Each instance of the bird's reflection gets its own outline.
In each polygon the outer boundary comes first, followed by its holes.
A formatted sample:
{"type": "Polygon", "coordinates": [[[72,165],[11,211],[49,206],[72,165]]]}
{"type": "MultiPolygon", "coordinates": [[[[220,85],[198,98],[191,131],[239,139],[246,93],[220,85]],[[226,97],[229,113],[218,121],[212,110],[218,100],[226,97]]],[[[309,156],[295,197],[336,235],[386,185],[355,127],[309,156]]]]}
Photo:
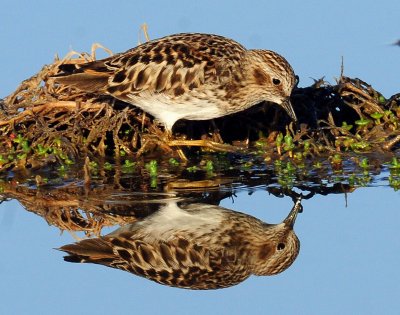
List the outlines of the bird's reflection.
{"type": "Polygon", "coordinates": [[[286,218],[281,224],[267,224],[249,215],[213,205],[199,203],[182,205],[171,201],[162,206],[159,210],[140,221],[126,225],[107,235],[98,238],[86,239],[74,244],[66,245],[59,249],[68,253],[63,259],[72,262],[82,262],[99,264],[128,271],[165,285],[190,289],[214,289],[227,287],[240,283],[251,275],[273,275],[282,272],[292,264],[299,252],[300,243],[293,229],[297,214],[302,209],[299,198],[286,218]]]}

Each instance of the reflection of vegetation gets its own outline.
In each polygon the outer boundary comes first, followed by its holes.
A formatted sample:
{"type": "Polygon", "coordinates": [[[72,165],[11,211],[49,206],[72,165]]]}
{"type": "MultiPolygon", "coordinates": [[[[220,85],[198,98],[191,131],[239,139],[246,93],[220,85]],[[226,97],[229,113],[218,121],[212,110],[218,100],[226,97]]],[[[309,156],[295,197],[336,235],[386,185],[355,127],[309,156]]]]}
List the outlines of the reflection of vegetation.
{"type": "Polygon", "coordinates": [[[389,185],[396,190],[400,189],[400,163],[398,159],[394,157],[389,165],[390,174],[388,180],[389,178],[389,185]]]}
{"type": "MultiPolygon", "coordinates": [[[[153,161],[136,161],[132,172],[127,173],[125,164],[115,166],[103,161],[95,162],[86,159],[84,171],[77,165],[63,166],[56,170],[49,170],[15,172],[13,178],[0,182],[0,190],[4,199],[11,198],[18,200],[26,209],[44,217],[48,223],[57,226],[62,230],[83,231],[88,234],[98,233],[102,227],[123,222],[118,216],[125,214],[133,208],[140,209],[141,213],[148,213],[152,211],[152,201],[155,195],[162,199],[177,196],[205,203],[218,204],[221,199],[233,196],[237,192],[241,190],[253,191],[257,189],[266,190],[277,196],[287,195],[291,187],[315,194],[344,193],[354,191],[353,185],[361,184],[350,178],[351,174],[362,174],[363,170],[356,172],[356,168],[348,168],[338,180],[329,163],[319,162],[320,168],[296,165],[295,163],[277,160],[274,164],[266,164],[262,160],[252,159],[251,163],[246,159],[232,159],[228,156],[216,158],[210,155],[191,167],[184,165],[171,167],[170,160],[160,163],[153,161]]],[[[393,159],[391,171],[393,175],[393,188],[398,177],[398,161],[393,159]]],[[[374,161],[370,161],[368,173],[377,172],[373,168],[374,161]]],[[[130,215],[132,220],[141,214],[130,215]]],[[[360,162],[366,168],[366,162],[360,162]]]]}

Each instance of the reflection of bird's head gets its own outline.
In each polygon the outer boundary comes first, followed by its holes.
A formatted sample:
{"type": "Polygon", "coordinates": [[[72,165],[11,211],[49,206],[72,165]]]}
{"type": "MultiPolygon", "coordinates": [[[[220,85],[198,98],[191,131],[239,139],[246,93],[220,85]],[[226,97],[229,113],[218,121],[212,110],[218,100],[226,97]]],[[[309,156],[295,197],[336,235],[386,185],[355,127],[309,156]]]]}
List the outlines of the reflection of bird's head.
{"type": "Polygon", "coordinates": [[[300,247],[300,242],[295,233],[293,228],[298,212],[301,211],[301,207],[300,200],[298,200],[287,217],[282,223],[274,225],[266,225],[264,235],[264,237],[257,240],[258,246],[258,254],[255,253],[252,259],[253,271],[255,275],[272,275],[280,273],[290,267],[298,255],[300,247]]]}
{"type": "Polygon", "coordinates": [[[271,231],[274,235],[265,240],[263,244],[260,244],[258,254],[253,255],[253,262],[254,274],[259,275],[272,275],[280,273],[287,269],[294,261],[297,257],[299,252],[300,246],[299,240],[292,229],[280,224],[274,227],[270,227],[271,231]]]}

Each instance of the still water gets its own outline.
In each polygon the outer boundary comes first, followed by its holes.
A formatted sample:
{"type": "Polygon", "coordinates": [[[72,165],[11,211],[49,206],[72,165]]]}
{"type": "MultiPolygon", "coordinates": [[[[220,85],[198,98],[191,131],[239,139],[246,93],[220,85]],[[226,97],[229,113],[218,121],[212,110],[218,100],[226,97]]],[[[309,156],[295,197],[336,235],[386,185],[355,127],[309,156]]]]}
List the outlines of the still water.
{"type": "MultiPolygon", "coordinates": [[[[110,195],[88,188],[78,197],[65,188],[60,194],[44,189],[27,193],[30,188],[28,184],[19,190],[7,185],[4,195],[11,198],[0,205],[0,243],[1,249],[0,272],[1,314],[74,314],[94,313],[101,314],[116,313],[167,314],[171,313],[196,314],[238,314],[247,312],[269,314],[398,314],[400,307],[399,295],[400,289],[400,254],[399,223],[400,219],[399,192],[388,186],[386,173],[381,173],[366,187],[339,190],[328,184],[312,196],[306,191],[294,187],[293,194],[308,196],[302,199],[303,211],[297,215],[294,229],[300,244],[299,256],[291,254],[289,262],[274,275],[251,276],[247,279],[236,279],[231,287],[215,290],[190,290],[166,286],[128,272],[96,264],[69,263],[62,259],[67,254],[55,249],[86,238],[79,229],[92,233],[92,239],[105,221],[117,225],[104,227],[100,234],[118,233],[119,224],[132,226],[160,212],[165,206],[165,200],[171,200],[175,211],[195,211],[205,223],[201,228],[197,222],[188,225],[207,230],[208,235],[215,236],[221,228],[227,229],[227,220],[215,230],[216,222],[221,222],[226,215],[244,217],[246,222],[239,221],[238,227],[256,234],[258,228],[247,222],[252,220],[278,224],[286,218],[294,205],[295,197],[287,192],[278,192],[274,186],[243,184],[205,192],[175,193],[158,192],[143,194],[125,193],[110,195]],[[84,222],[76,217],[55,214],[55,208],[86,208],[119,212],[101,219],[96,215],[84,222]],[[60,232],[60,227],[71,226],[73,221],[75,230],[60,232]],[[24,209],[40,209],[38,215],[24,209]],[[134,215],[125,209],[136,209],[134,215]],[[184,203],[174,203],[178,199],[184,203]],[[123,222],[119,215],[128,221],[123,222]]],[[[285,238],[258,256],[268,260],[284,242],[287,250],[290,242],[285,238]]],[[[238,252],[225,254],[225,263],[238,262],[238,252]]],[[[180,221],[175,219],[175,228],[187,231],[186,220],[180,221]]],[[[204,245],[195,253],[201,255],[211,248],[204,245]]],[[[221,273],[215,283],[223,283],[224,277],[221,273]]],[[[188,249],[188,244],[181,244],[183,249],[188,249]]],[[[239,270],[229,270],[236,275],[239,270]]]]}

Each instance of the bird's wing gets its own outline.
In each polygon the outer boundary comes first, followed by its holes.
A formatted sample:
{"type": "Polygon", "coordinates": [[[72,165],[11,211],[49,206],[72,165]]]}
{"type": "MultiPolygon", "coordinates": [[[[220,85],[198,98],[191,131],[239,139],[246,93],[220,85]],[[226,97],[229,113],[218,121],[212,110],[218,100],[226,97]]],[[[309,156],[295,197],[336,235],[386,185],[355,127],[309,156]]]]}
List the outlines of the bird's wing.
{"type": "Polygon", "coordinates": [[[223,83],[232,79],[232,74],[239,65],[242,57],[246,50],[243,46],[232,40],[217,35],[195,34],[178,34],[145,43],[126,52],[105,59],[76,66],[73,70],[69,65],[65,65],[60,69],[65,71],[53,79],[57,82],[69,85],[88,92],[107,93],[121,99],[128,98],[128,95],[137,95],[144,91],[152,93],[164,93],[172,97],[180,95],[187,91],[218,80],[223,83]]]}
{"type": "Polygon", "coordinates": [[[63,258],[67,261],[94,263],[128,271],[165,285],[195,289],[215,289],[235,285],[250,276],[246,265],[241,265],[234,250],[220,249],[216,250],[211,247],[202,246],[181,237],[177,237],[167,242],[147,243],[139,239],[132,239],[132,234],[124,233],[114,237],[106,237],[84,240],[77,243],[63,246],[59,249],[66,252],[70,255],[63,258]]]}

